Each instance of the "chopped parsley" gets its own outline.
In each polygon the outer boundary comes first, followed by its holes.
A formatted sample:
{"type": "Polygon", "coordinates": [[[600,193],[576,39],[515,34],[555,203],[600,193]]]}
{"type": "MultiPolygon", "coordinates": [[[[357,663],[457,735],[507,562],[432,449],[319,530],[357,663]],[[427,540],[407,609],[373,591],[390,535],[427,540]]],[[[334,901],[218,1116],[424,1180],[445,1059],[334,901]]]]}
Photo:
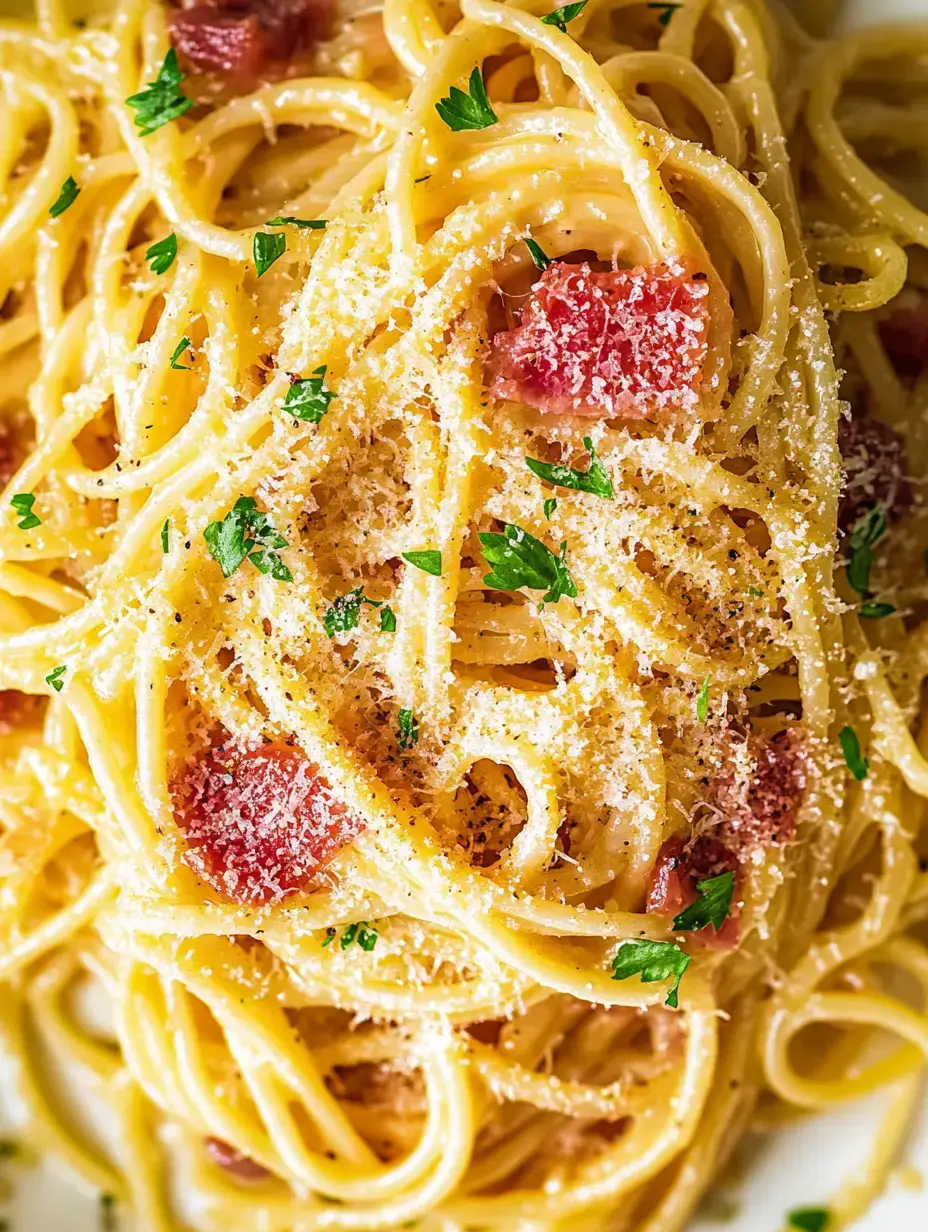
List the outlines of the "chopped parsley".
{"type": "Polygon", "coordinates": [[[554,26],[562,32],[566,34],[566,25],[577,17],[586,6],[588,0],[578,0],[574,3],[569,3],[540,18],[542,24],[554,26]]]}
{"type": "Polygon", "coordinates": [[[861,607],[859,613],[862,618],[869,619],[880,619],[888,616],[894,614],[897,610],[894,605],[887,602],[866,601],[861,607]]]}
{"type": "MultiPolygon", "coordinates": [[[[369,952],[374,949],[379,935],[376,929],[369,927],[366,921],[361,921],[348,926],[343,933],[339,942],[340,947],[343,951],[348,948],[355,942],[364,950],[369,952]]],[[[323,944],[328,944],[328,938],[323,944]]]]}
{"type": "Polygon", "coordinates": [[[850,585],[865,599],[870,597],[869,585],[870,573],[874,557],[873,548],[886,533],[887,525],[884,506],[877,506],[859,519],[851,531],[850,544],[850,554],[847,569],[847,575],[850,585]]]}
{"type": "Polygon", "coordinates": [[[254,498],[241,496],[221,522],[213,522],[202,532],[210,554],[219,564],[225,578],[231,577],[247,557],[262,574],[270,574],[275,580],[292,581],[292,574],[280,558],[278,550],[288,546],[288,542],[271,525],[265,513],[258,510],[254,498]]]}
{"type": "Polygon", "coordinates": [[[326,930],[326,937],[322,943],[322,948],[329,946],[333,941],[337,934],[337,928],[330,926],[326,930]]]}
{"type": "Polygon", "coordinates": [[[418,743],[419,735],[419,724],[411,709],[403,709],[398,712],[398,733],[397,738],[400,749],[405,751],[418,743]]]}
{"type": "Polygon", "coordinates": [[[442,555],[440,551],[435,550],[408,551],[401,554],[403,559],[415,567],[433,576],[440,577],[442,572],[442,555]]]}
{"type": "Polygon", "coordinates": [[[302,229],[320,230],[326,228],[329,220],[319,219],[312,220],[302,219],[292,216],[279,216],[269,220],[266,225],[277,227],[281,226],[292,225],[302,229]]]}
{"type": "Polygon", "coordinates": [[[169,519],[166,519],[161,529],[161,543],[163,555],[169,553],[169,519]]]}
{"type": "Polygon", "coordinates": [[[443,121],[452,131],[477,130],[491,126],[499,121],[489,101],[480,67],[474,67],[469,79],[469,91],[466,93],[455,86],[450,86],[449,97],[441,99],[436,105],[436,110],[443,121]]]}
{"type": "Polygon", "coordinates": [[[326,364],[315,370],[310,378],[297,379],[292,382],[283,404],[283,410],[298,420],[315,424],[319,423],[325,414],[331,401],[338,395],[325,388],[326,364]]]}
{"type": "Polygon", "coordinates": [[[751,597],[759,598],[764,596],[764,590],[751,586],[747,588],[746,593],[751,597]]]}
{"type": "Polygon", "coordinates": [[[704,724],[708,721],[709,699],[709,686],[711,673],[706,675],[702,683],[697,697],[696,706],[696,716],[697,720],[700,724],[704,724]]]}
{"type": "Polygon", "coordinates": [[[556,555],[542,542],[520,527],[509,523],[503,523],[503,534],[492,532],[480,533],[478,537],[492,571],[483,578],[484,583],[493,589],[504,590],[516,590],[522,587],[545,591],[540,604],[556,603],[562,595],[576,598],[577,588],[566,566],[566,541],[561,544],[560,555],[556,555]]]}
{"type": "Polygon", "coordinates": [[[553,263],[553,259],[548,256],[537,242],[530,235],[523,238],[534,264],[539,270],[543,271],[549,268],[553,263]]]}
{"type": "Polygon", "coordinates": [[[558,502],[556,497],[546,498],[543,504],[543,509],[545,517],[550,520],[557,507],[558,502]]]}
{"type": "Polygon", "coordinates": [[[163,239],[151,245],[146,251],[145,260],[149,262],[152,272],[157,275],[165,273],[173,263],[177,255],[178,247],[176,235],[172,233],[163,239]]]}
{"type": "Polygon", "coordinates": [[[557,486],[580,491],[611,500],[614,496],[614,490],[609,474],[598,458],[590,437],[583,437],[583,443],[590,455],[590,468],[586,471],[581,471],[558,464],[551,464],[526,456],[525,461],[529,469],[538,477],[557,486]]]}
{"type": "Polygon", "coordinates": [[[855,731],[849,726],[845,726],[839,734],[839,742],[849,771],[858,782],[863,781],[867,776],[869,769],[869,761],[862,756],[859,739],[855,731]]]}
{"type": "Polygon", "coordinates": [[[799,1230],[799,1232],[824,1232],[829,1227],[831,1220],[830,1211],[826,1208],[801,1208],[791,1211],[788,1215],[788,1223],[790,1228],[799,1230]]]}
{"type": "Polygon", "coordinates": [[[658,982],[669,979],[673,980],[664,1003],[672,1008],[678,1007],[678,992],[681,980],[691,962],[691,958],[676,942],[663,942],[644,939],[623,941],[612,963],[613,980],[622,980],[639,973],[643,983],[658,982]]]}
{"type": "Polygon", "coordinates": [[[389,606],[385,606],[381,609],[380,616],[380,630],[383,632],[395,633],[397,628],[397,623],[395,614],[389,606]]]}
{"type": "Polygon", "coordinates": [[[327,636],[332,639],[337,633],[350,631],[358,627],[362,603],[377,608],[382,607],[381,601],[375,601],[364,596],[362,587],[358,587],[335,600],[325,613],[323,623],[327,636]]]}
{"type": "Polygon", "coordinates": [[[50,685],[56,693],[61,693],[63,686],[63,677],[67,670],[67,665],[60,665],[52,670],[45,678],[46,683],[50,685]]]}
{"type": "Polygon", "coordinates": [[[32,511],[35,501],[35,495],[31,493],[18,493],[11,498],[10,503],[17,517],[21,519],[17,525],[20,530],[29,530],[40,525],[42,520],[32,511]]]}
{"type": "Polygon", "coordinates": [[[672,3],[656,2],[646,5],[650,9],[661,10],[658,17],[659,24],[665,28],[668,26],[676,10],[682,7],[682,3],[672,3]]]}
{"type": "Polygon", "coordinates": [[[255,233],[253,244],[253,256],[257,274],[259,278],[282,256],[286,248],[286,236],[281,233],[272,234],[260,231],[255,233]]]}
{"type": "Polygon", "coordinates": [[[177,362],[183,353],[190,348],[191,344],[190,339],[185,335],[179,342],[172,355],[170,361],[170,367],[175,370],[190,371],[189,365],[182,365],[177,362]]]}
{"type": "Polygon", "coordinates": [[[73,204],[81,190],[73,177],[69,176],[62,185],[59,196],[49,209],[48,213],[53,218],[57,218],[73,204]]]}
{"type": "Polygon", "coordinates": [[[673,918],[673,931],[698,931],[711,924],[717,933],[729,914],[734,891],[735,877],[733,870],[714,877],[697,882],[698,898],[683,911],[673,918]]]}
{"type": "Polygon", "coordinates": [[[134,121],[142,136],[146,136],[173,120],[178,118],[194,106],[194,101],[183,94],[179,86],[185,75],[180,69],[175,51],[172,47],[166,56],[156,80],[148,84],[145,89],[127,99],[126,103],[135,111],[134,121]]]}

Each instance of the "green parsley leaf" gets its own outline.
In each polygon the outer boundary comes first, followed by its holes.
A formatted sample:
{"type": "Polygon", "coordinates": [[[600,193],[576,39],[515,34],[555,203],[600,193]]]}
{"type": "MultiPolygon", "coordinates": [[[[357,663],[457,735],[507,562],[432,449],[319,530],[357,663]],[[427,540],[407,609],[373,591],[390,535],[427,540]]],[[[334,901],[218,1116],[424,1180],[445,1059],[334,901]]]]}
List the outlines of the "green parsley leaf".
{"type": "Polygon", "coordinates": [[[365,603],[376,608],[381,607],[381,602],[372,600],[363,595],[363,588],[359,587],[337,598],[325,613],[323,622],[327,636],[332,639],[336,633],[351,631],[359,625],[361,605],[365,603]]]}
{"type": "Polygon", "coordinates": [[[398,743],[401,750],[406,750],[418,743],[419,735],[419,726],[418,721],[414,716],[412,710],[403,708],[398,713],[398,743]]]}
{"type": "Polygon", "coordinates": [[[484,583],[492,588],[502,590],[516,590],[522,587],[546,591],[540,603],[556,603],[562,595],[576,598],[577,588],[566,566],[566,542],[562,543],[559,556],[552,552],[545,544],[514,524],[503,523],[504,533],[480,533],[478,537],[492,571],[483,578],[484,583]]]}
{"type": "Polygon", "coordinates": [[[489,102],[480,67],[474,67],[469,80],[469,92],[466,93],[455,86],[450,87],[449,96],[436,104],[436,110],[443,121],[452,131],[477,130],[491,126],[498,122],[498,117],[489,102]]]}
{"type": "Polygon", "coordinates": [[[142,136],[147,136],[169,122],[179,117],[194,106],[194,101],[183,94],[178,85],[186,77],[179,67],[176,53],[173,47],[167,54],[156,81],[147,84],[144,90],[128,98],[125,102],[136,112],[134,121],[142,136]]]}
{"type": "Polygon", "coordinates": [[[163,554],[167,554],[169,551],[169,519],[166,519],[161,530],[161,542],[163,554]]]}
{"type": "Polygon", "coordinates": [[[343,933],[339,943],[341,949],[345,951],[354,941],[360,926],[359,923],[353,923],[343,933]]]}
{"type": "Polygon", "coordinates": [[[869,619],[880,619],[895,613],[897,609],[891,603],[883,602],[867,601],[861,606],[859,614],[862,618],[869,619]]]}
{"type": "Polygon", "coordinates": [[[259,278],[276,262],[286,249],[286,236],[282,234],[274,234],[260,231],[255,233],[253,245],[253,256],[257,274],[259,278]]]}
{"type": "Polygon", "coordinates": [[[49,209],[49,215],[53,218],[57,218],[71,206],[81,191],[73,177],[69,176],[62,185],[59,196],[49,209]]]}
{"type": "Polygon", "coordinates": [[[749,596],[757,598],[764,596],[764,591],[761,589],[752,586],[748,587],[746,592],[749,596]]]}
{"type": "Polygon", "coordinates": [[[886,533],[887,525],[884,506],[877,506],[858,520],[851,532],[850,543],[850,554],[847,569],[847,575],[850,585],[865,598],[870,596],[869,586],[870,572],[874,557],[873,548],[886,533]]]}
{"type": "Polygon", "coordinates": [[[665,28],[668,26],[676,10],[682,7],[682,3],[668,3],[658,2],[656,3],[648,3],[647,8],[652,9],[661,10],[658,19],[660,25],[665,28]]]}
{"type": "Polygon", "coordinates": [[[715,931],[719,931],[729,914],[734,891],[735,875],[733,870],[697,883],[698,898],[683,911],[673,918],[673,931],[698,931],[711,923],[715,931]]]}
{"type": "Polygon", "coordinates": [[[10,503],[17,517],[21,519],[18,523],[18,528],[22,530],[29,530],[41,524],[41,519],[32,511],[36,499],[33,493],[18,493],[11,498],[10,503]]]}
{"type": "Polygon", "coordinates": [[[395,614],[389,606],[384,606],[380,613],[380,630],[383,632],[395,633],[397,628],[397,623],[395,614]]]}
{"type": "Polygon", "coordinates": [[[558,502],[557,498],[547,498],[543,503],[543,509],[545,517],[550,520],[557,507],[558,502]]]}
{"type": "Polygon", "coordinates": [[[329,946],[337,935],[337,928],[330,926],[326,930],[326,937],[322,943],[322,948],[329,946]]]}
{"type": "Polygon", "coordinates": [[[442,572],[442,555],[440,551],[432,550],[402,552],[402,558],[415,567],[433,576],[440,577],[442,572]]]}
{"type": "Polygon", "coordinates": [[[590,455],[590,468],[585,472],[557,464],[551,464],[526,456],[525,461],[530,470],[538,477],[557,486],[577,490],[607,499],[614,499],[614,490],[609,474],[598,458],[590,437],[584,437],[583,442],[590,455]]]}
{"type": "Polygon", "coordinates": [[[175,370],[191,371],[190,367],[186,365],[182,365],[176,362],[180,357],[191,345],[190,339],[185,335],[179,342],[172,355],[170,361],[170,367],[175,370]]]}
{"type": "Polygon", "coordinates": [[[289,543],[271,526],[265,513],[257,510],[256,500],[243,496],[238,499],[230,512],[226,514],[222,522],[211,523],[203,532],[210,554],[220,564],[224,577],[229,578],[247,558],[263,574],[269,574],[277,580],[292,581],[290,571],[280,558],[276,549],[287,547],[289,543]]]}
{"type": "Polygon", "coordinates": [[[859,782],[866,778],[869,770],[869,761],[862,756],[860,742],[854,730],[849,726],[845,726],[839,734],[839,740],[847,766],[854,778],[859,782]]]}
{"type": "Polygon", "coordinates": [[[678,992],[681,981],[692,959],[677,943],[636,939],[623,942],[612,962],[613,980],[621,980],[639,973],[644,984],[674,979],[664,1003],[675,1009],[678,1005],[678,992]]]}
{"type": "Polygon", "coordinates": [[[800,1232],[824,1232],[829,1227],[831,1220],[831,1212],[825,1208],[800,1208],[790,1212],[788,1216],[788,1223],[790,1228],[796,1229],[800,1232]]]}
{"type": "Polygon", "coordinates": [[[170,267],[176,258],[178,249],[176,234],[172,233],[163,239],[151,245],[146,251],[145,260],[149,262],[152,272],[157,275],[165,273],[170,267]]]}
{"type": "Polygon", "coordinates": [[[708,721],[710,673],[706,675],[702,683],[697,697],[696,710],[696,716],[697,720],[700,724],[704,724],[708,721]]]}
{"type": "Polygon", "coordinates": [[[328,220],[320,219],[310,220],[302,219],[292,216],[279,216],[267,221],[267,225],[276,227],[280,226],[293,225],[299,228],[304,229],[320,230],[326,228],[328,224],[328,220]]]}
{"type": "Polygon", "coordinates": [[[56,693],[61,693],[63,686],[63,682],[62,678],[67,670],[67,665],[60,665],[52,670],[45,678],[46,683],[50,685],[56,693]]]}
{"type": "Polygon", "coordinates": [[[374,948],[378,939],[379,935],[376,929],[368,926],[366,922],[362,922],[358,930],[357,937],[357,943],[365,952],[371,952],[374,948]]]}
{"type": "Polygon", "coordinates": [[[543,271],[553,264],[553,259],[547,256],[539,244],[530,235],[523,238],[534,264],[539,270],[543,271]]]}
{"type": "Polygon", "coordinates": [[[325,388],[326,365],[315,370],[310,378],[294,380],[283,403],[283,410],[297,419],[315,424],[319,423],[325,414],[331,401],[338,395],[325,388]]]}
{"type": "Polygon", "coordinates": [[[587,0],[577,0],[577,2],[567,4],[540,18],[542,24],[554,26],[562,32],[566,34],[566,24],[575,19],[586,6],[587,0]]]}

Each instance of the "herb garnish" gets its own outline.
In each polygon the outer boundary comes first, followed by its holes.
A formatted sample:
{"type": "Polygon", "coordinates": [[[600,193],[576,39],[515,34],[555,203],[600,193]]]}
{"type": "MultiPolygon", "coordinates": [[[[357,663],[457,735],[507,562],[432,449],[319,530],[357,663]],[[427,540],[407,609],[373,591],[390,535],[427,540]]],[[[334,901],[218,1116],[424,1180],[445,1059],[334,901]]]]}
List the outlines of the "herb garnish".
{"type": "Polygon", "coordinates": [[[558,502],[556,498],[552,497],[544,500],[543,505],[543,511],[546,518],[550,520],[557,507],[558,502]]]}
{"type": "Polygon", "coordinates": [[[355,941],[364,950],[369,952],[374,949],[379,935],[376,929],[369,927],[366,921],[354,923],[346,928],[339,941],[340,949],[345,950],[355,941]]]}
{"type": "Polygon", "coordinates": [[[614,499],[614,489],[608,472],[599,460],[592,443],[592,439],[588,436],[583,438],[583,443],[590,455],[590,468],[586,471],[581,471],[559,464],[551,464],[530,457],[525,458],[526,465],[536,476],[557,486],[580,491],[608,499],[614,499]]]}
{"type": "Polygon", "coordinates": [[[436,110],[443,121],[452,131],[477,130],[491,126],[499,121],[489,101],[480,67],[474,67],[469,79],[469,92],[466,93],[455,86],[450,86],[449,97],[441,99],[436,105],[436,110]]]}
{"type": "Polygon", "coordinates": [[[179,364],[177,361],[180,357],[191,345],[190,339],[185,335],[177,345],[170,359],[170,367],[175,370],[190,371],[190,366],[179,364]]]}
{"type": "Polygon", "coordinates": [[[640,973],[642,983],[652,983],[669,979],[673,980],[664,1003],[673,1008],[678,1007],[678,992],[681,980],[691,962],[691,958],[677,943],[636,939],[623,942],[612,962],[613,979],[621,980],[640,973]]]}
{"type": "Polygon", "coordinates": [[[32,511],[36,499],[33,493],[18,493],[11,498],[10,503],[17,517],[21,519],[17,525],[20,530],[29,530],[41,524],[41,519],[32,511]]]}
{"type": "Polygon", "coordinates": [[[829,1210],[825,1208],[802,1208],[789,1212],[788,1223],[791,1228],[796,1229],[800,1232],[825,1232],[831,1221],[831,1215],[829,1210]]]}
{"type": "Polygon", "coordinates": [[[318,424],[325,414],[331,401],[337,396],[335,392],[325,389],[326,364],[316,369],[310,378],[295,379],[292,383],[283,404],[283,410],[298,420],[318,424]]]}
{"type": "Polygon", "coordinates": [[[566,34],[566,25],[578,16],[586,6],[588,0],[578,0],[574,3],[569,3],[540,18],[542,24],[554,26],[562,32],[566,34]]]}
{"type": "Polygon", "coordinates": [[[157,275],[165,273],[175,260],[178,249],[176,234],[172,233],[163,239],[151,245],[146,251],[145,260],[149,262],[152,272],[157,275]]]}
{"type": "Polygon", "coordinates": [[[411,709],[403,709],[398,712],[398,733],[397,738],[400,749],[405,751],[418,743],[419,735],[419,724],[411,709]]]}
{"type": "Polygon", "coordinates": [[[71,206],[81,191],[73,177],[69,176],[62,185],[59,196],[49,209],[48,213],[53,218],[57,218],[71,206]]]}
{"type": "Polygon", "coordinates": [[[46,683],[50,685],[56,693],[61,693],[63,686],[63,682],[62,678],[67,670],[67,665],[60,665],[52,670],[45,678],[46,683]]]}
{"type": "Polygon", "coordinates": [[[285,234],[279,233],[272,234],[260,231],[255,233],[253,244],[253,256],[257,274],[259,278],[274,264],[285,251],[287,242],[285,234]]]}
{"type": "Polygon", "coordinates": [[[224,577],[229,578],[247,558],[263,574],[270,574],[275,580],[292,581],[292,575],[280,557],[277,550],[288,546],[288,542],[271,525],[266,514],[258,510],[254,498],[241,496],[221,522],[212,522],[203,532],[210,554],[219,563],[224,577]]]}
{"type": "Polygon", "coordinates": [[[697,697],[696,708],[696,715],[697,721],[701,724],[705,724],[708,719],[709,697],[709,687],[711,672],[703,680],[697,697]]]}
{"type": "Polygon", "coordinates": [[[561,596],[576,597],[577,588],[566,566],[566,541],[561,544],[560,555],[556,555],[542,542],[517,525],[503,522],[503,534],[492,532],[480,533],[478,537],[492,571],[483,578],[484,583],[493,589],[504,590],[516,590],[522,587],[546,591],[540,605],[557,602],[561,596]]]}
{"type": "Polygon", "coordinates": [[[161,542],[163,555],[169,553],[169,519],[166,519],[161,529],[161,542]]]}
{"type": "Polygon", "coordinates": [[[381,609],[380,616],[380,630],[383,632],[395,633],[397,628],[397,623],[395,614],[389,606],[385,606],[381,609]]]}
{"type": "Polygon", "coordinates": [[[847,568],[847,575],[850,585],[865,599],[870,597],[869,585],[870,573],[874,557],[873,548],[886,533],[887,525],[885,507],[878,505],[860,518],[851,531],[850,544],[850,555],[847,568]]]}
{"type": "Polygon", "coordinates": [[[878,619],[883,618],[895,613],[897,610],[894,605],[887,602],[866,601],[860,608],[859,615],[865,619],[878,619]]]}
{"type": "Polygon", "coordinates": [[[337,598],[325,612],[323,623],[327,636],[332,639],[336,633],[351,631],[359,625],[361,605],[366,604],[379,609],[383,602],[367,598],[363,593],[363,587],[358,587],[337,598]]]}
{"type": "Polygon", "coordinates": [[[435,550],[408,551],[401,554],[403,559],[415,567],[433,576],[440,577],[442,572],[442,555],[440,551],[435,550]]]}
{"type": "Polygon", "coordinates": [[[321,230],[326,228],[329,220],[319,219],[312,220],[302,219],[292,216],[279,216],[272,219],[268,220],[266,225],[276,227],[280,226],[293,225],[303,229],[321,230]]]}
{"type": "Polygon", "coordinates": [[[854,778],[859,782],[866,778],[869,770],[869,760],[862,756],[860,743],[856,733],[850,726],[845,726],[839,734],[839,740],[847,766],[854,778]]]}
{"type": "Polygon", "coordinates": [[[533,263],[539,270],[543,271],[549,268],[553,263],[553,259],[546,254],[538,243],[530,236],[525,236],[523,239],[532,259],[533,263]]]}
{"type": "Polygon", "coordinates": [[[173,47],[167,54],[156,80],[148,84],[144,90],[128,98],[125,102],[135,110],[135,123],[142,136],[147,136],[159,128],[182,115],[194,105],[194,101],[183,94],[178,85],[186,77],[179,67],[176,53],[173,47]]]}
{"type": "Polygon", "coordinates": [[[757,598],[764,596],[764,591],[753,586],[749,586],[746,591],[749,596],[757,598]]]}
{"type": "Polygon", "coordinates": [[[647,4],[648,9],[662,10],[658,17],[659,24],[665,28],[668,26],[676,10],[683,7],[682,3],[672,3],[656,2],[647,4]]]}
{"type": "Polygon", "coordinates": [[[711,878],[697,882],[698,898],[683,911],[673,918],[673,932],[698,931],[711,924],[717,933],[729,914],[734,891],[735,876],[732,870],[711,878]]]}

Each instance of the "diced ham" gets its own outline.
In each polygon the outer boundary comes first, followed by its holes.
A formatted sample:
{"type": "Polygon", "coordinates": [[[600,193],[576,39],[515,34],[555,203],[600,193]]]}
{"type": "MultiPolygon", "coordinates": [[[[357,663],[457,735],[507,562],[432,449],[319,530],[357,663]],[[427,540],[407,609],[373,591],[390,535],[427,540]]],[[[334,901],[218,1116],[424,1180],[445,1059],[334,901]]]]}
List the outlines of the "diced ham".
{"type": "MultiPolygon", "coordinates": [[[[684,834],[675,834],[663,843],[651,874],[647,900],[647,912],[675,917],[698,898],[697,883],[729,872],[736,872],[736,898],[739,881],[739,863],[737,857],[720,841],[708,836],[700,836],[688,842],[684,834]]],[[[728,949],[737,946],[740,936],[740,911],[734,899],[729,914],[717,933],[711,924],[691,935],[697,943],[711,948],[728,949]]]]}
{"type": "Polygon", "coordinates": [[[533,287],[517,328],[494,336],[488,367],[488,384],[492,397],[520,402],[552,414],[637,418],[669,409],[693,412],[698,408],[700,384],[708,350],[708,286],[704,276],[699,280],[677,264],[595,273],[587,263],[572,266],[556,260],[533,287]]]}
{"type": "Polygon", "coordinates": [[[230,1173],[235,1179],[245,1182],[256,1182],[264,1180],[271,1176],[269,1170],[221,1139],[208,1136],[204,1141],[206,1152],[215,1163],[230,1173]]]}
{"type": "Polygon", "coordinates": [[[785,730],[772,737],[751,737],[748,746],[752,762],[752,772],[745,781],[738,781],[734,775],[724,776],[715,784],[714,803],[725,819],[717,832],[720,839],[743,863],[757,850],[785,844],[794,837],[797,818],[807,784],[807,761],[802,734],[796,731],[785,730]]]}
{"type": "Polygon", "coordinates": [[[184,861],[215,890],[234,902],[254,904],[277,902],[303,889],[340,848],[352,840],[364,827],[363,820],[348,812],[300,750],[285,743],[270,743],[249,749],[227,744],[207,751],[189,765],[174,786],[174,815],[189,844],[184,861]]]}
{"type": "Polygon", "coordinates": [[[844,486],[839,508],[838,521],[841,531],[848,532],[863,515],[878,505],[885,507],[889,521],[901,519],[911,508],[913,503],[912,488],[906,476],[907,466],[902,440],[893,429],[879,420],[868,418],[841,419],[838,438],[845,474],[844,486]]]}
{"type": "Polygon", "coordinates": [[[330,33],[334,11],[334,0],[216,0],[204,3],[194,0],[169,13],[168,22],[171,40],[184,68],[189,71],[220,74],[233,78],[240,90],[250,89],[261,80],[273,80],[286,76],[292,62],[301,58],[330,33]]]}

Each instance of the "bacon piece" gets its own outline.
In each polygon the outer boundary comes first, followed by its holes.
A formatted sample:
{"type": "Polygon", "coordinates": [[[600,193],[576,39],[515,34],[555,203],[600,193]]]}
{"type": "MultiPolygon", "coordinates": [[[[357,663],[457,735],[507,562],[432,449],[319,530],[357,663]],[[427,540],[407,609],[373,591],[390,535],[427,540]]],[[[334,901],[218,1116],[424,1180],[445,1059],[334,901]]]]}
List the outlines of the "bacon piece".
{"type": "Polygon", "coordinates": [[[880,338],[891,361],[902,375],[917,376],[928,361],[928,299],[919,292],[908,290],[899,297],[897,307],[879,325],[880,338]]]}
{"type": "Polygon", "coordinates": [[[9,427],[0,423],[0,489],[4,488],[12,477],[18,467],[19,457],[15,439],[9,427]]]}
{"type": "Polygon", "coordinates": [[[25,725],[33,719],[42,705],[44,699],[38,696],[28,694],[15,690],[0,690],[0,734],[8,734],[17,728],[25,725]]]}
{"type": "MultiPolygon", "coordinates": [[[[666,840],[660,849],[651,876],[647,898],[647,912],[672,917],[676,916],[698,898],[697,883],[731,871],[736,873],[736,898],[740,879],[738,858],[721,841],[705,835],[688,842],[683,834],[678,833],[666,840]]],[[[710,948],[731,949],[736,947],[740,938],[740,911],[734,899],[729,914],[717,933],[711,924],[690,935],[697,943],[710,948]]]]}
{"type": "Polygon", "coordinates": [[[219,1138],[207,1137],[204,1141],[206,1152],[216,1164],[226,1170],[237,1180],[250,1183],[265,1180],[272,1175],[270,1171],[251,1158],[219,1138]]]}
{"type": "Polygon", "coordinates": [[[841,419],[838,438],[845,474],[844,487],[839,507],[838,524],[842,532],[848,532],[863,515],[878,505],[885,506],[889,521],[899,520],[911,509],[913,502],[912,488],[906,477],[907,465],[902,441],[893,429],[879,420],[869,418],[841,419]]]}
{"type": "Polygon", "coordinates": [[[330,33],[334,11],[333,0],[219,0],[203,3],[194,1],[172,11],[168,20],[172,43],[185,69],[231,76],[241,90],[252,89],[258,80],[273,80],[287,75],[291,63],[303,56],[330,33]]]}
{"type": "Polygon", "coordinates": [[[174,815],[188,842],[185,863],[218,892],[234,902],[255,904],[277,902],[303,889],[326,863],[364,828],[363,820],[348,812],[300,750],[283,743],[270,743],[251,749],[228,744],[208,751],[193,763],[174,786],[174,815]]]}
{"type": "Polygon", "coordinates": [[[642,418],[652,412],[668,409],[696,410],[708,345],[708,285],[689,276],[680,265],[594,273],[587,263],[572,267],[560,261],[553,263],[533,287],[518,328],[498,334],[493,338],[488,373],[491,396],[524,403],[547,413],[608,417],[642,418]]]}
{"type": "Polygon", "coordinates": [[[715,804],[725,817],[718,836],[742,863],[756,850],[788,843],[795,834],[796,821],[807,784],[805,748],[801,733],[785,730],[770,738],[752,737],[748,745],[753,761],[753,772],[747,782],[736,782],[734,776],[723,777],[715,786],[715,804]]]}

